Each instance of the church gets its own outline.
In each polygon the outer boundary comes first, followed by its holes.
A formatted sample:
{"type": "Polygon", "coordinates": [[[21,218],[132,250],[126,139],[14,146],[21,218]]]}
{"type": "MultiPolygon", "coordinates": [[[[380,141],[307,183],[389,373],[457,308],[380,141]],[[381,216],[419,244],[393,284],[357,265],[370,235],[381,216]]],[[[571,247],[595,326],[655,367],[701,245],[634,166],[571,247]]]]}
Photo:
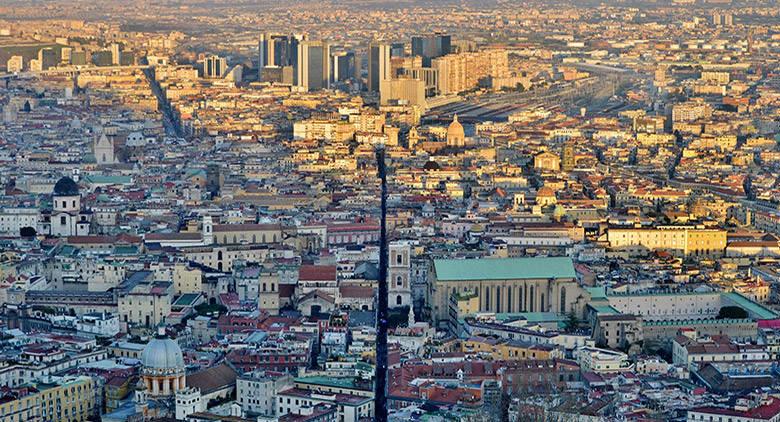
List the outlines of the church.
{"type": "Polygon", "coordinates": [[[52,209],[42,211],[40,220],[38,226],[38,233],[51,236],[81,236],[89,234],[92,217],[91,212],[82,209],[81,198],[78,186],[74,180],[68,177],[62,177],[55,185],[52,194],[52,209]]]}

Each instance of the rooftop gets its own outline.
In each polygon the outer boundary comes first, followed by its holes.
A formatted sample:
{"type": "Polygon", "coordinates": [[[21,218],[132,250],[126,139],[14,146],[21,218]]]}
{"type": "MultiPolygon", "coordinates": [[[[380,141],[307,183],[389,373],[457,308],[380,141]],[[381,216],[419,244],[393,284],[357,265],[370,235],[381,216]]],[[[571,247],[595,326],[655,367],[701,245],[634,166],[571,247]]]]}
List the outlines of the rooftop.
{"type": "Polygon", "coordinates": [[[532,258],[476,259],[438,259],[433,261],[437,279],[441,281],[495,280],[536,279],[574,279],[576,275],[571,259],[566,257],[536,257],[532,258]]]}

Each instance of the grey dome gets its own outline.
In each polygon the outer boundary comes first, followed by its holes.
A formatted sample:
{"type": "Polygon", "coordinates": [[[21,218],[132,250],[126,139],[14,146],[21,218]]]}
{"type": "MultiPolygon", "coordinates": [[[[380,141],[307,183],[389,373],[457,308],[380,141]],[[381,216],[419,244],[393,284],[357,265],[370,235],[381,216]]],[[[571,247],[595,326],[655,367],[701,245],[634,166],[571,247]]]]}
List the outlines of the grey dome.
{"type": "Polygon", "coordinates": [[[164,338],[156,337],[147,344],[143,352],[141,359],[144,369],[171,370],[183,370],[185,366],[181,349],[175,341],[169,338],[164,338]]]}
{"type": "Polygon", "coordinates": [[[75,181],[68,177],[63,177],[58,180],[54,187],[53,192],[54,196],[79,196],[79,188],[75,181]]]}

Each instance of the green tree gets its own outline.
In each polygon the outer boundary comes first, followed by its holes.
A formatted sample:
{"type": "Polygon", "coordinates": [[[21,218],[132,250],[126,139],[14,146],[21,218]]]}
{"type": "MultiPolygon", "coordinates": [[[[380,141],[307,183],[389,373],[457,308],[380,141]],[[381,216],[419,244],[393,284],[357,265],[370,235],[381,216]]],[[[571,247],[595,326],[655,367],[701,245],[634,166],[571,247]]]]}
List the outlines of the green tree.
{"type": "Polygon", "coordinates": [[[717,319],[744,319],[748,317],[747,311],[740,307],[736,306],[725,306],[720,308],[717,319]]]}

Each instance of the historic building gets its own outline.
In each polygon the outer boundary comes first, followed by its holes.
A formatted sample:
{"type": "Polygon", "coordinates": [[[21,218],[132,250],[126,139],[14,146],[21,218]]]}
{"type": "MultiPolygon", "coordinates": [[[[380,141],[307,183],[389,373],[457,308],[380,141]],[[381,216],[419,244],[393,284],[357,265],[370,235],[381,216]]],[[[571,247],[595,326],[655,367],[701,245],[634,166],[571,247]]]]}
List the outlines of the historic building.
{"type": "Polygon", "coordinates": [[[474,259],[437,259],[433,261],[429,294],[432,314],[437,324],[445,323],[448,318],[449,299],[452,294],[469,292],[479,296],[479,311],[499,313],[524,312],[558,312],[562,313],[575,312],[581,315],[584,303],[581,299],[581,289],[576,280],[576,273],[571,259],[564,257],[535,257],[530,258],[474,259]]]}
{"type": "Polygon", "coordinates": [[[41,213],[41,219],[39,223],[38,230],[40,234],[55,236],[81,236],[89,234],[92,214],[88,211],[82,209],[79,188],[75,181],[68,177],[63,177],[55,184],[52,195],[52,210],[48,210],[41,213]]]}

